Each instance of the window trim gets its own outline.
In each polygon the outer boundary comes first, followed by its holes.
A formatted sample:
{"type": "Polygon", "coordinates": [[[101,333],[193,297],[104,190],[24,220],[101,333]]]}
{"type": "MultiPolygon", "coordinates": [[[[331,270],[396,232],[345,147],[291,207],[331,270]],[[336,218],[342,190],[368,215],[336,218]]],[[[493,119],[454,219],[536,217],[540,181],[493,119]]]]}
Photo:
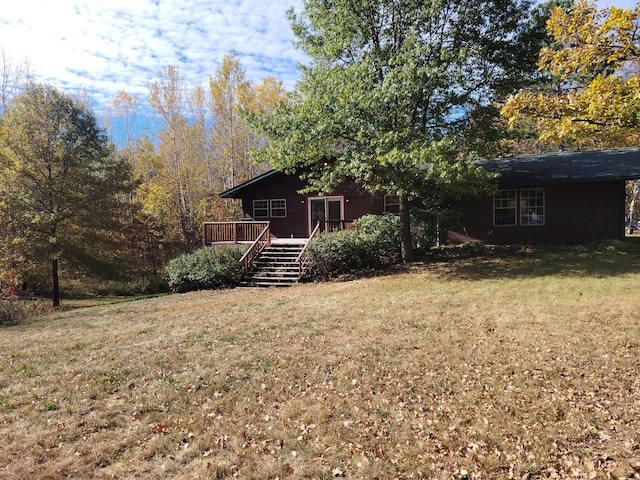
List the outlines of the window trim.
{"type": "Polygon", "coordinates": [[[268,199],[255,199],[257,200],[253,200],[253,215],[254,219],[259,218],[269,218],[269,214],[270,212],[269,208],[270,204],[268,199]],[[257,209],[256,204],[259,202],[265,202],[265,206],[263,207],[258,207],[257,209]],[[256,210],[260,210],[265,212],[265,214],[263,215],[258,215],[256,210]]]}
{"type": "Polygon", "coordinates": [[[545,204],[545,191],[544,187],[536,187],[534,188],[522,188],[519,192],[519,213],[518,217],[520,226],[527,227],[545,226],[546,211],[545,204]],[[541,192],[541,205],[537,205],[533,206],[529,205],[524,206],[525,200],[529,201],[533,198],[537,201],[537,197],[528,196],[523,199],[523,191],[537,191],[541,192]],[[536,221],[531,221],[531,220],[524,222],[523,219],[531,219],[535,217],[536,221]]]}
{"type": "Polygon", "coordinates": [[[384,213],[394,214],[395,215],[399,214],[400,206],[400,196],[398,195],[389,195],[385,194],[384,197],[384,213]],[[392,203],[388,201],[390,197],[394,197],[397,198],[397,202],[392,203]],[[397,212],[393,211],[389,211],[387,207],[397,207],[397,212]]]}
{"type": "Polygon", "coordinates": [[[286,199],[284,198],[281,198],[277,199],[270,199],[269,202],[269,213],[271,218],[286,218],[287,216],[287,206],[286,199]],[[274,202],[283,202],[283,206],[281,207],[274,207],[274,202]],[[274,212],[275,209],[284,211],[282,215],[275,215],[274,212]]]}
{"type": "Polygon", "coordinates": [[[500,189],[497,193],[493,195],[493,225],[497,227],[512,227],[518,225],[518,189],[500,189]],[[496,223],[496,211],[499,210],[513,210],[514,223],[510,223],[500,224],[496,223]],[[496,202],[498,200],[505,200],[502,198],[497,198],[497,194],[498,195],[507,192],[513,192],[514,196],[513,195],[514,206],[504,207],[497,207],[496,202]]]}
{"type": "Polygon", "coordinates": [[[546,225],[546,193],[544,187],[529,187],[517,189],[501,189],[492,197],[493,217],[493,227],[533,227],[546,225]],[[514,223],[504,224],[496,224],[496,210],[513,210],[514,216],[514,223]],[[508,198],[498,198],[497,195],[506,192],[514,192],[514,207],[497,207],[497,201],[502,200],[511,200],[508,198]],[[524,198],[523,193],[528,191],[537,191],[541,192],[540,204],[532,205],[528,205],[531,199],[537,200],[537,197],[529,195],[524,198]],[[531,215],[525,211],[533,209],[537,210],[532,214],[540,220],[535,222],[525,220],[531,215]]]}

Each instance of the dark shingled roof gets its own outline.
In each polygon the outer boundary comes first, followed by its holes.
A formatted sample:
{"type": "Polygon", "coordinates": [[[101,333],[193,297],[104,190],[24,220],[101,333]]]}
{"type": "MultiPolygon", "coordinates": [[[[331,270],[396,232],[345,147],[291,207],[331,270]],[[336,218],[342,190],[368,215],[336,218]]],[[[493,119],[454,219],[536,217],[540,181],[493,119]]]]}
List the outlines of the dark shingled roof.
{"type": "Polygon", "coordinates": [[[504,158],[478,160],[477,164],[491,172],[500,173],[498,182],[501,187],[516,187],[539,186],[551,184],[612,181],[640,179],[640,149],[629,148],[627,149],[618,149],[576,152],[564,152],[536,155],[527,155],[504,158]]]}
{"type": "MultiPolygon", "coordinates": [[[[526,155],[503,158],[477,160],[476,163],[491,172],[500,174],[498,181],[499,186],[504,188],[517,187],[534,187],[553,184],[613,181],[622,181],[640,179],[640,149],[634,148],[621,149],[601,150],[574,152],[562,152],[537,155],[526,155]]],[[[220,198],[239,198],[240,194],[252,186],[278,173],[275,169],[263,174],[219,194],[220,198]]]]}

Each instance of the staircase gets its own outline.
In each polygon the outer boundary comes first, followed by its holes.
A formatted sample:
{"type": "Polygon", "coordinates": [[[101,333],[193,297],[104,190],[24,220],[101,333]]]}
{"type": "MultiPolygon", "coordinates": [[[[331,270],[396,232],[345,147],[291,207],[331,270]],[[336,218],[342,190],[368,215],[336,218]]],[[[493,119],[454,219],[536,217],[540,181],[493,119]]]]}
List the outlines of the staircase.
{"type": "Polygon", "coordinates": [[[304,248],[304,243],[279,241],[278,243],[273,243],[269,246],[265,247],[258,257],[253,263],[253,267],[240,284],[240,286],[249,287],[279,287],[290,286],[298,281],[301,274],[299,265],[296,260],[304,248]]]}

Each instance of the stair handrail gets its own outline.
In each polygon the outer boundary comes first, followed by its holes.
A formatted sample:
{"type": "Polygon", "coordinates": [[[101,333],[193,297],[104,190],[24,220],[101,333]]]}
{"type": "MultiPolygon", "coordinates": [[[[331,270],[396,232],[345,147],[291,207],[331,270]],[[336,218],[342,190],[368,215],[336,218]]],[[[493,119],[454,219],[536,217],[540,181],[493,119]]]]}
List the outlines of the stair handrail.
{"type": "Polygon", "coordinates": [[[299,275],[302,275],[307,259],[307,251],[309,246],[314,242],[316,237],[320,234],[320,221],[318,221],[315,227],[310,236],[304,245],[296,260],[299,270],[299,275]]]}
{"type": "Polygon", "coordinates": [[[256,239],[251,245],[247,251],[242,257],[240,261],[244,266],[245,271],[245,275],[247,275],[249,271],[251,265],[254,260],[258,257],[261,252],[265,247],[270,245],[270,224],[268,221],[266,225],[260,234],[256,239]]]}

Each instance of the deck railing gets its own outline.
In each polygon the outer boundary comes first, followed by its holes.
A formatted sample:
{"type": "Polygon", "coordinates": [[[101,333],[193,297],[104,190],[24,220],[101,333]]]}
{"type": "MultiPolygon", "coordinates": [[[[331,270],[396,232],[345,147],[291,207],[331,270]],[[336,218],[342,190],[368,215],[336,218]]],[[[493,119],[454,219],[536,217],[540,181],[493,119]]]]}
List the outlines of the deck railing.
{"type": "Polygon", "coordinates": [[[202,228],[203,245],[209,246],[215,243],[247,243],[254,242],[269,225],[269,222],[243,221],[238,221],[234,222],[204,222],[202,228]]]}
{"type": "Polygon", "coordinates": [[[251,245],[247,251],[239,261],[244,265],[245,275],[248,274],[251,267],[252,262],[257,258],[262,250],[270,244],[270,225],[267,221],[266,225],[262,231],[251,245]]]}
{"type": "Polygon", "coordinates": [[[350,229],[353,225],[353,221],[349,220],[325,220],[321,222],[321,232],[333,232],[350,229]]]}
{"type": "Polygon", "coordinates": [[[306,265],[307,259],[307,251],[309,246],[314,242],[316,237],[320,234],[320,222],[318,222],[315,227],[309,238],[306,242],[302,250],[298,256],[296,260],[298,265],[299,273],[301,276],[303,272],[306,265]]]}

